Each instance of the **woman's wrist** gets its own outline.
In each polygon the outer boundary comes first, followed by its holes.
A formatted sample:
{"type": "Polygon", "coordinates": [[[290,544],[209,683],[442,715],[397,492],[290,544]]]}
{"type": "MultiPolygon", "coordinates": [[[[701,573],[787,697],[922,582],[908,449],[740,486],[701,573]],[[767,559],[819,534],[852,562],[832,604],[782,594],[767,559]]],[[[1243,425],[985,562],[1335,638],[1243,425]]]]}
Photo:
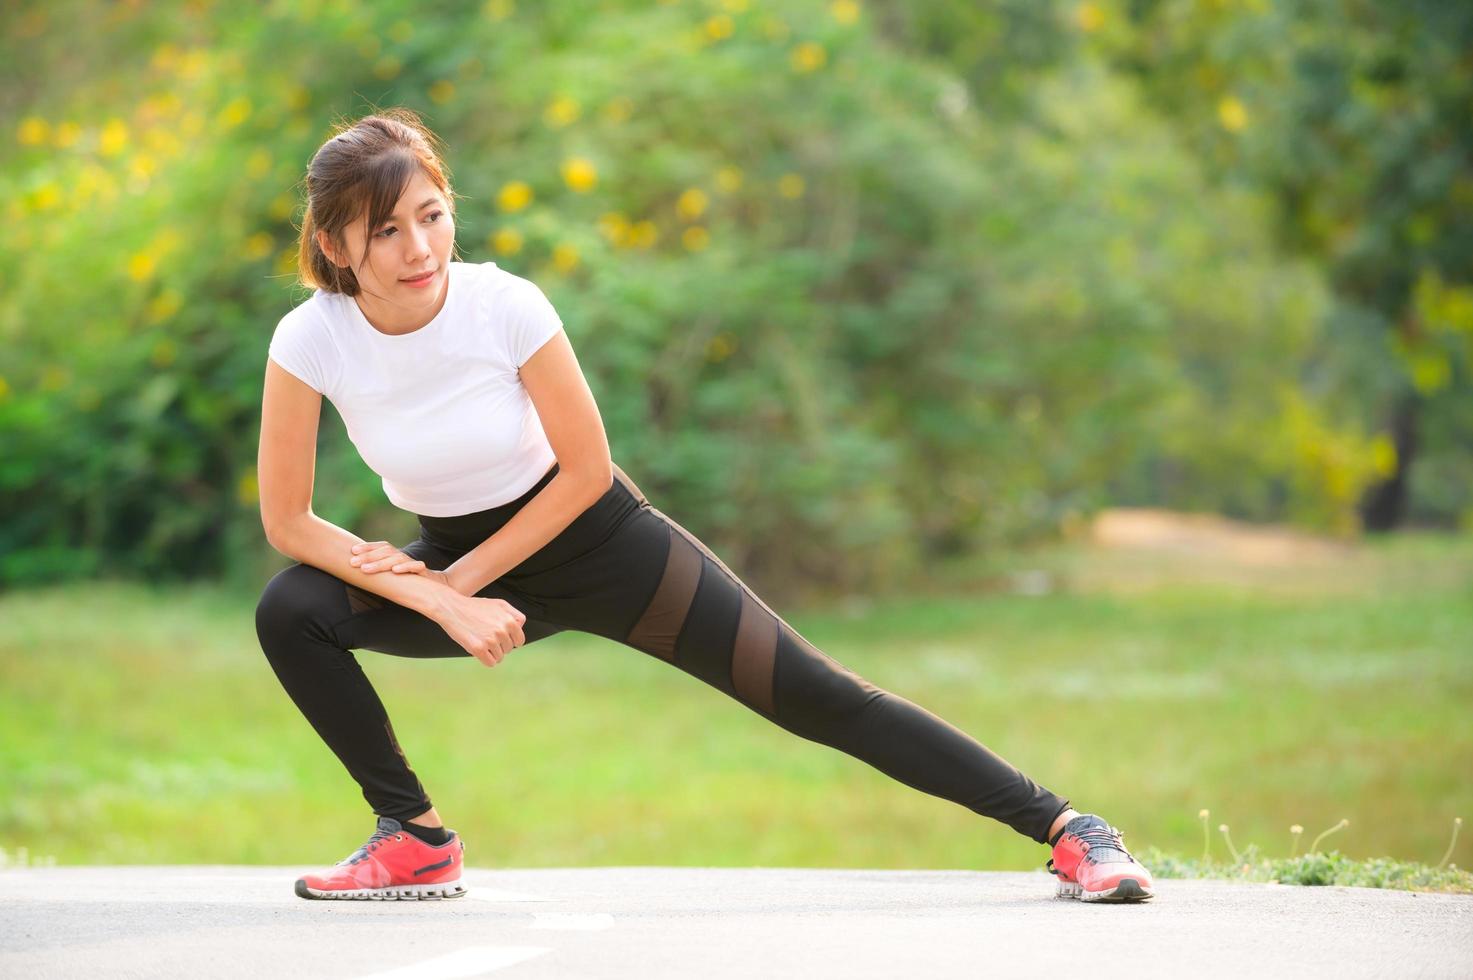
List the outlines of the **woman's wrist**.
{"type": "Polygon", "coordinates": [[[441,616],[453,608],[464,596],[451,586],[436,579],[420,575],[407,576],[415,580],[416,588],[415,602],[412,607],[427,617],[438,621],[441,616]]]}

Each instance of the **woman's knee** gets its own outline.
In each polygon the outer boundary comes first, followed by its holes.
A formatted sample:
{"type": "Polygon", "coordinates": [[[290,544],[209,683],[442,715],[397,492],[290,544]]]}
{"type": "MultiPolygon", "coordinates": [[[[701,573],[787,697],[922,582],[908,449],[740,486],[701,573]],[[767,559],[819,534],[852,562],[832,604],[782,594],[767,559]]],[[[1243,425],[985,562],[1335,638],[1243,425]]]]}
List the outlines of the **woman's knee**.
{"type": "Polygon", "coordinates": [[[286,641],[307,634],[326,640],[333,623],[347,615],[348,602],[345,582],[322,570],[299,562],[280,571],[266,584],[256,606],[255,619],[258,638],[268,654],[286,641]]]}

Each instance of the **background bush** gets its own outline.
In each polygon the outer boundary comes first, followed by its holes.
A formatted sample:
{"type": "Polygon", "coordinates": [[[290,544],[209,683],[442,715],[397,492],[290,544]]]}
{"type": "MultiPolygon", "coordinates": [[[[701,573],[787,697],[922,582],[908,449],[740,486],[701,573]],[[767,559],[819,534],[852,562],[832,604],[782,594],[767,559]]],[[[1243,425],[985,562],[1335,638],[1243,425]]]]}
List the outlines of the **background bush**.
{"type": "MultiPolygon", "coordinates": [[[[390,104],[414,107],[448,143],[463,259],[492,262],[539,282],[560,311],[601,408],[615,458],[656,503],[765,588],[885,589],[933,557],[1050,535],[1060,524],[1108,503],[1166,504],[1355,533],[1368,495],[1401,480],[1419,520],[1452,524],[1469,511],[1469,262],[1454,262],[1468,242],[1467,61],[1450,55],[1469,20],[1415,6],[1394,15],[1325,2],[1200,9],[1194,4],[665,2],[446,5],[316,2],[240,7],[179,0],[144,4],[59,3],[6,8],[3,96],[12,136],[0,149],[0,183],[11,233],[0,238],[7,283],[0,301],[0,584],[108,576],[259,578],[279,558],[262,540],[254,470],[266,346],[278,318],[308,295],[292,277],[304,166],[335,124],[390,104]],[[1391,233],[1382,215],[1388,180],[1414,188],[1391,233]],[[1415,392],[1422,454],[1402,437],[1407,391],[1415,392]],[[1394,274],[1377,298],[1351,302],[1365,272],[1394,274]],[[1364,66],[1394,64],[1392,89],[1363,90],[1364,66]],[[1388,152],[1413,165],[1436,149],[1430,170],[1387,168],[1388,152]],[[1406,109],[1419,125],[1381,134],[1406,109]],[[1266,28],[1309,41],[1269,45],[1266,28]]],[[[391,508],[328,407],[321,434],[315,511],[365,537],[411,538],[414,519],[391,508]]]]}

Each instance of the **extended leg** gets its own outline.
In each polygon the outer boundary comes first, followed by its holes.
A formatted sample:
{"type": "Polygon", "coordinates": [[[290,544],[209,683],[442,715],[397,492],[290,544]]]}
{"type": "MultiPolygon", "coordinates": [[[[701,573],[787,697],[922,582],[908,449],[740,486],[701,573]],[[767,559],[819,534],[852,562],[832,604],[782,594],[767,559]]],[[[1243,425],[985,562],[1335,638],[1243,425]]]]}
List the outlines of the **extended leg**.
{"type": "Polygon", "coordinates": [[[1042,787],[973,738],[918,705],[874,685],[814,647],[761,600],[693,535],[652,506],[620,470],[615,479],[640,504],[640,510],[584,564],[558,569],[560,584],[571,591],[584,587],[587,597],[558,602],[550,617],[571,627],[604,634],[681,668],[798,736],[842,750],[905,784],[991,817],[1042,844],[1053,819],[1067,808],[1069,801],[1042,787]],[[617,617],[608,612],[612,603],[624,611],[617,617]]]}

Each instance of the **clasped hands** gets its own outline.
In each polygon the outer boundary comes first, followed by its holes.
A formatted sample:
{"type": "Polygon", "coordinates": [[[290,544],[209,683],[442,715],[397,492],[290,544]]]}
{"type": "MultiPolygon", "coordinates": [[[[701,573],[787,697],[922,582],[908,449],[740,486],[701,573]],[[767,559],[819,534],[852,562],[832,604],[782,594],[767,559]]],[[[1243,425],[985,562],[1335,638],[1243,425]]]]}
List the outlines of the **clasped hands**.
{"type": "Polygon", "coordinates": [[[526,643],[522,628],[527,616],[501,598],[465,596],[456,589],[445,571],[431,569],[421,560],[412,558],[385,541],[354,543],[350,564],[369,574],[390,570],[398,574],[420,574],[445,585],[449,592],[430,616],[459,644],[488,667],[496,665],[511,650],[526,643]]]}

